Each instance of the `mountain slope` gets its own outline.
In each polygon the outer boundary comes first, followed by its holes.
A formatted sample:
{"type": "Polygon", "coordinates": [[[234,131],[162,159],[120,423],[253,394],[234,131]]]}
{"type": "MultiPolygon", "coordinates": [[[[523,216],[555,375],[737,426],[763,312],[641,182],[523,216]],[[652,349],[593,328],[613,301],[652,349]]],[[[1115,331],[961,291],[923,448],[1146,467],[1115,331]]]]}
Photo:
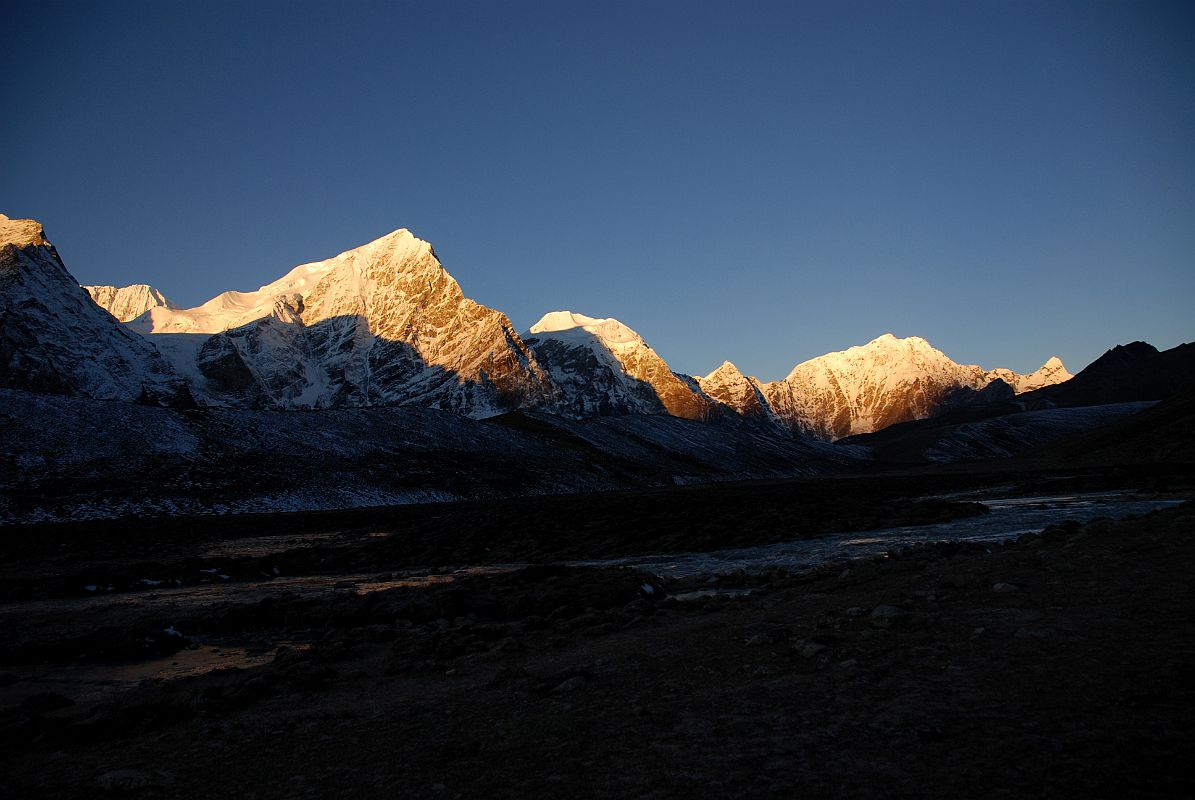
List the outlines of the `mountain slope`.
{"type": "Polygon", "coordinates": [[[152,308],[132,326],[153,338],[198,387],[197,395],[213,403],[281,408],[358,406],[390,404],[434,407],[478,417],[516,407],[535,407],[551,400],[552,386],[504,314],[466,299],[456,281],[442,268],[430,245],[402,229],[328,260],[297,266],[280,279],[253,292],[226,292],[193,309],[152,308]]]}
{"type": "Polygon", "coordinates": [[[555,311],[544,315],[525,335],[527,343],[560,391],[554,409],[577,418],[622,414],[665,414],[688,419],[703,420],[709,418],[715,404],[672,371],[664,360],[633,330],[613,318],[594,318],[568,311],[555,311]]]}
{"type": "Polygon", "coordinates": [[[140,316],[151,308],[159,307],[176,308],[160,291],[146,284],[134,284],[120,288],[106,285],[86,285],[82,287],[90,296],[95,303],[106,310],[121,322],[128,322],[140,316]]]}
{"type": "Polygon", "coordinates": [[[1029,458],[1070,463],[1150,463],[1154,464],[1175,463],[1195,465],[1195,386],[1189,386],[1166,399],[1117,423],[1099,428],[1084,435],[1067,439],[1026,454],[1029,458]]]}
{"type": "Polygon", "coordinates": [[[54,394],[65,394],[88,398],[165,403],[186,402],[185,390],[176,374],[153,346],[120,325],[113,317],[96,305],[66,269],[53,245],[45,238],[42,226],[33,220],[14,220],[0,214],[0,386],[54,394]]]}
{"type": "Polygon", "coordinates": [[[1056,356],[1031,375],[1018,375],[1008,370],[987,370],[975,365],[959,365],[919,336],[900,339],[888,333],[864,345],[821,356],[797,365],[784,380],[760,386],[775,415],[787,426],[828,440],[875,431],[896,423],[933,416],[958,389],[981,389],[998,378],[1013,387],[1037,385],[1044,381],[1064,381],[1070,377],[1056,356]]]}
{"type": "Polygon", "coordinates": [[[215,514],[332,509],[518,495],[582,492],[687,483],[781,477],[842,471],[867,456],[863,449],[794,440],[659,415],[643,415],[575,421],[553,415],[516,412],[481,421],[433,409],[343,408],[311,413],[215,408],[197,413],[0,389],[0,419],[6,423],[0,442],[0,525],[74,519],[187,514],[215,514]]]}
{"type": "Polygon", "coordinates": [[[594,318],[566,311],[549,312],[521,339],[504,315],[467,299],[427,243],[402,229],[332,258],[295,267],[279,279],[252,292],[225,292],[196,308],[177,309],[150,286],[90,287],[95,300],[151,339],[185,379],[201,404],[261,408],[324,408],[381,405],[421,405],[482,417],[518,408],[549,410],[576,418],[629,414],[666,414],[682,418],[738,424],[746,420],[788,435],[794,432],[829,440],[930,416],[961,404],[992,401],[1070,378],[1057,357],[1029,375],[957,364],[920,338],[898,339],[888,333],[865,345],[802,362],[783,380],[764,385],[727,362],[703,379],[678,374],[633,330],[613,318],[594,318]]]}
{"type": "MultiPolygon", "coordinates": [[[[1181,431],[1184,417],[1166,418],[1164,412],[1142,411],[1158,400],[1166,400],[1170,409],[1183,405],[1177,398],[1186,398],[1187,406],[1195,386],[1195,344],[1186,344],[1161,352],[1142,341],[1114,347],[1067,382],[986,404],[972,403],[953,408],[932,418],[899,423],[874,433],[844,439],[841,443],[867,445],[880,460],[912,462],[928,460],[949,461],[1002,457],[1066,436],[1073,436],[1108,425],[1129,414],[1133,421],[1108,430],[1132,430],[1142,449],[1168,454],[1190,449],[1191,430],[1181,431]],[[1137,420],[1158,420],[1158,430],[1153,436],[1146,433],[1151,423],[1137,420]]],[[[1077,439],[1066,457],[1073,460],[1086,441],[1106,452],[1129,452],[1129,446],[1117,450],[1117,434],[1107,433],[1077,439]]]]}
{"type": "Polygon", "coordinates": [[[1064,407],[1164,399],[1195,385],[1195,343],[1186,343],[1162,352],[1148,343],[1139,341],[1112,348],[1065,383],[1041,388],[1017,398],[1027,408],[1064,407]]]}
{"type": "Polygon", "coordinates": [[[718,368],[706,376],[696,378],[698,385],[707,396],[745,418],[760,422],[775,424],[779,422],[773,413],[759,381],[744,374],[731,361],[725,361],[718,368]]]}

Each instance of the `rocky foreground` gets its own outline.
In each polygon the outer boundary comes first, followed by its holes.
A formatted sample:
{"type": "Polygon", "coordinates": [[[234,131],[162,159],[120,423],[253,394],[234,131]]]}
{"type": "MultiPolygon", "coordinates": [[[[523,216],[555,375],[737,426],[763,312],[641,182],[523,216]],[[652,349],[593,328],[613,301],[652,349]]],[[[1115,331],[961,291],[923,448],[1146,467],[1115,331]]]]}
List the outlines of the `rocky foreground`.
{"type": "MultiPolygon", "coordinates": [[[[54,638],[28,634],[23,655],[6,643],[0,759],[4,796],[269,797],[821,797],[1167,797],[1184,795],[1193,755],[1192,714],[1195,709],[1195,603],[1190,576],[1195,565],[1195,506],[1189,503],[1135,520],[1060,526],[1000,547],[938,545],[805,575],[725,576],[693,584],[669,584],[634,571],[543,566],[423,588],[401,586],[319,602],[284,596],[240,606],[214,604],[185,621],[191,630],[257,636],[269,652],[260,665],[172,681],[149,680],[122,694],[72,698],[30,678],[49,660],[72,658],[79,663],[119,654],[93,649],[106,638],[69,639],[68,652],[52,652],[54,638]]],[[[145,634],[125,646],[188,657],[199,643],[168,632],[145,634]]]]}

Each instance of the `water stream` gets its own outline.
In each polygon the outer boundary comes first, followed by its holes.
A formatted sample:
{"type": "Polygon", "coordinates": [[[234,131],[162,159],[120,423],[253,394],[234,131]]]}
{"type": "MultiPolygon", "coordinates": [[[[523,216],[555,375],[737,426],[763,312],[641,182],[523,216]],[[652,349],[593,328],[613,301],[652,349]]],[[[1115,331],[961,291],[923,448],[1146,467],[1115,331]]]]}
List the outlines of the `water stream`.
{"type": "Polygon", "coordinates": [[[624,565],[639,568],[663,577],[682,578],[741,569],[749,573],[757,573],[768,568],[782,567],[794,571],[815,567],[826,562],[877,556],[889,551],[917,544],[940,541],[992,542],[1015,538],[1024,533],[1042,531],[1046,526],[1068,520],[1086,522],[1103,517],[1120,519],[1179,504],[1182,500],[1150,499],[1117,493],[1102,493],[994,499],[978,499],[991,510],[988,514],[929,525],[898,527],[858,533],[829,534],[768,545],[700,553],[679,553],[577,562],[589,565],[624,565]]]}
{"type": "MultiPolygon", "coordinates": [[[[831,561],[873,557],[897,548],[935,541],[993,542],[1013,538],[1065,520],[1085,522],[1100,518],[1124,518],[1179,504],[1181,500],[1147,498],[1116,493],[1005,498],[967,497],[987,504],[991,513],[932,525],[897,527],[860,533],[830,534],[763,546],[699,553],[676,553],[569,562],[580,566],[632,566],[663,577],[682,578],[740,570],[752,573],[779,566],[795,572],[831,561]]],[[[99,594],[90,597],[54,599],[0,605],[0,625],[8,616],[34,613],[66,614],[105,607],[128,606],[163,616],[213,603],[252,603],[274,594],[291,593],[306,597],[343,592],[365,593],[403,586],[414,587],[441,584],[465,575],[490,574],[519,569],[519,564],[467,567],[435,574],[407,573],[291,576],[251,582],[218,582],[205,585],[155,589],[133,593],[99,594]]],[[[247,667],[270,660],[277,642],[251,643],[214,637],[199,637],[201,648],[135,663],[113,664],[82,664],[37,671],[13,688],[23,694],[35,688],[54,688],[73,696],[115,693],[148,678],[173,679],[229,667],[247,667]]],[[[233,550],[267,554],[288,547],[330,543],[324,534],[297,543],[294,537],[263,537],[236,545],[233,550]]]]}

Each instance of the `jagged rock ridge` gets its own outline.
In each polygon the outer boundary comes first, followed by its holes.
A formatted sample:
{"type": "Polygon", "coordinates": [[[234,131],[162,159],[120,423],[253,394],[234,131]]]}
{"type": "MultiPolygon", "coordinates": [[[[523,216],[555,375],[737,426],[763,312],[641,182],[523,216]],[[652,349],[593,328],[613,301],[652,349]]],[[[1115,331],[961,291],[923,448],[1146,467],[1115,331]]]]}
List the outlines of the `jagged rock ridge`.
{"type": "MultiPolygon", "coordinates": [[[[1062,381],[1070,376],[1056,357],[1030,375],[957,364],[918,337],[900,340],[888,334],[865,345],[803,362],[782,381],[763,383],[727,362],[704,378],[677,374],[637,333],[619,321],[561,311],[548,313],[521,338],[505,315],[467,299],[426,242],[401,229],[336,257],[295,267],[283,277],[252,292],[225,292],[196,308],[179,309],[149,285],[87,287],[94,301],[128,324],[116,339],[138,354],[114,361],[110,373],[123,389],[97,388],[98,373],[67,379],[45,365],[64,361],[44,357],[20,379],[10,368],[10,385],[104,397],[140,396],[142,383],[158,396],[182,377],[199,404],[260,408],[326,408],[383,405],[421,405],[482,418],[511,409],[539,409],[575,418],[630,414],[662,414],[704,421],[744,420],[777,431],[833,439],[931,415],[958,402],[988,401],[1062,381]]],[[[58,334],[55,326],[75,324],[80,314],[60,307],[53,315],[60,321],[27,327],[20,336],[15,322],[7,322],[12,341],[44,343],[44,349],[86,353],[121,330],[92,303],[83,315],[103,331],[76,350],[77,332],[58,334]]],[[[25,249],[46,247],[36,222],[6,220],[6,237],[25,249]]],[[[48,309],[69,296],[77,306],[84,290],[55,284],[33,292],[48,309]]],[[[25,344],[9,347],[12,363],[24,363],[25,344]]],[[[54,252],[41,254],[57,264],[57,278],[69,277],[54,252]]]]}

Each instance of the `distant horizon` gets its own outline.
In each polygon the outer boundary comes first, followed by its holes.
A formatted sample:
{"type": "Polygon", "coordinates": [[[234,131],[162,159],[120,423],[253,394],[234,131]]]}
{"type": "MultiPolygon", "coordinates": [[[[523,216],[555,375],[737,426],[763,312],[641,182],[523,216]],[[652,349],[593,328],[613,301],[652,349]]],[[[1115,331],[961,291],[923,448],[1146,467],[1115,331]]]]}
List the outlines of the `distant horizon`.
{"type": "Polygon", "coordinates": [[[226,290],[265,285],[296,264],[327,258],[403,226],[430,242],[468,297],[506,314],[521,332],[549,309],[622,319],[678,371],[703,376],[726,359],[763,381],[782,378],[796,363],[891,334],[923,337],[958,362],[1031,372],[1055,354],[1075,373],[1112,346],[1142,339],[1164,350],[1195,336],[1195,4],[1171,0],[954,3],[943,0],[718,4],[613,0],[593,4],[360,2],[337,8],[313,2],[92,4],[17,0],[7,3],[0,75],[11,120],[0,148],[0,211],[41,220],[81,284],[150,283],[187,308],[226,290]]]}

